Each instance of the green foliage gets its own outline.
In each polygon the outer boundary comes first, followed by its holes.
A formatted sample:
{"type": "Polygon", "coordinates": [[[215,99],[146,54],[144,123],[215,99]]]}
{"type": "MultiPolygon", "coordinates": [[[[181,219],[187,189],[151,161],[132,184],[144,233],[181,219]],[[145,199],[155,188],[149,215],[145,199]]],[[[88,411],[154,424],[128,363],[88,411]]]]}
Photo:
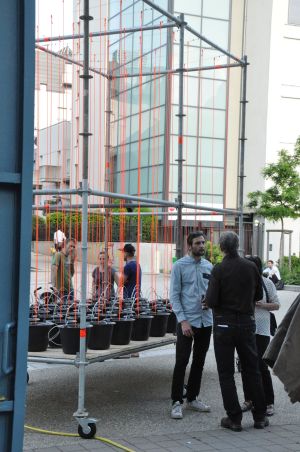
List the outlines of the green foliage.
{"type": "Polygon", "coordinates": [[[288,263],[288,257],[284,257],[282,266],[280,266],[280,271],[281,277],[285,284],[291,284],[300,285],[300,258],[296,256],[291,256],[291,270],[289,270],[288,263]]]}
{"type": "Polygon", "coordinates": [[[220,249],[219,245],[215,244],[211,245],[213,244],[209,241],[207,241],[205,247],[205,257],[214,265],[221,262],[223,258],[223,254],[220,249]]]}
{"type": "Polygon", "coordinates": [[[300,217],[300,178],[298,168],[300,164],[300,139],[298,138],[295,146],[294,153],[290,154],[284,149],[278,152],[278,162],[267,164],[262,171],[264,179],[269,180],[272,184],[270,188],[263,192],[258,190],[248,194],[249,201],[247,206],[254,210],[256,214],[275,222],[281,219],[282,223],[284,218],[296,218],[300,217]]]}

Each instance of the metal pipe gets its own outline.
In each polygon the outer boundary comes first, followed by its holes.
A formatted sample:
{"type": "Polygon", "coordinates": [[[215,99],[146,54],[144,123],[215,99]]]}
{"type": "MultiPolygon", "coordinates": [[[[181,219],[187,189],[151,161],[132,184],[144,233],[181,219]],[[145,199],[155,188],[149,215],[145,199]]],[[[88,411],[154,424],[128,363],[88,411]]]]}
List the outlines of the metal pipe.
{"type": "MultiPolygon", "coordinates": [[[[186,30],[193,34],[197,37],[205,42],[217,50],[221,51],[223,54],[228,56],[238,62],[243,66],[245,62],[219,46],[203,36],[191,27],[189,25],[185,24],[185,26],[186,30]]],[[[175,16],[171,14],[167,11],[157,5],[150,0],[143,0],[143,2],[147,4],[171,20],[175,22],[178,26],[179,28],[182,24],[182,21],[175,16]]]]}
{"type": "Polygon", "coordinates": [[[179,27],[181,26],[182,22],[179,18],[173,15],[156,4],[149,0],[143,0],[143,2],[147,4],[152,8],[159,12],[170,20],[174,22],[179,27]]]}
{"type": "Polygon", "coordinates": [[[247,56],[244,56],[243,59],[245,63],[242,69],[242,87],[241,110],[241,118],[240,141],[240,154],[239,177],[239,240],[240,246],[239,252],[241,256],[244,256],[245,251],[244,246],[244,237],[243,220],[244,198],[244,182],[245,174],[244,170],[245,150],[245,144],[246,138],[245,134],[246,118],[246,107],[247,101],[246,97],[247,79],[247,56]]]}
{"type": "MultiPolygon", "coordinates": [[[[173,207],[177,208],[179,204],[176,202],[155,199],[138,196],[129,195],[88,189],[88,194],[106,198],[107,197],[117,199],[121,199],[138,202],[144,203],[150,207],[157,207],[162,206],[173,207]]],[[[210,207],[186,203],[182,203],[182,207],[197,210],[204,210],[204,211],[238,215],[240,210],[233,209],[210,207]]],[[[82,194],[82,189],[72,190],[46,190],[35,190],[33,191],[35,195],[55,194],[55,195],[66,194],[82,194]]]]}
{"type": "Polygon", "coordinates": [[[140,74],[139,73],[120,75],[112,75],[113,80],[114,79],[129,78],[131,77],[146,76],[156,75],[156,76],[172,74],[178,74],[181,72],[185,73],[194,72],[198,72],[212,70],[224,69],[236,67],[241,67],[241,64],[237,63],[234,63],[230,64],[214,65],[201,67],[185,68],[179,68],[167,70],[161,70],[158,72],[144,72],[140,74]]]}
{"type": "MultiPolygon", "coordinates": [[[[110,178],[110,165],[111,143],[110,137],[111,131],[111,116],[112,112],[111,107],[111,88],[112,80],[109,78],[107,81],[106,106],[106,131],[105,158],[105,189],[108,193],[110,186],[109,188],[110,178]]],[[[105,255],[104,276],[104,287],[108,287],[108,250],[109,231],[110,223],[109,218],[110,212],[106,207],[105,210],[105,217],[104,240],[105,255]]],[[[109,52],[107,52],[107,63],[109,66],[109,52]]],[[[109,198],[105,198],[104,202],[107,204],[109,203],[109,198]]]]}
{"type": "Polygon", "coordinates": [[[185,27],[187,31],[188,31],[197,37],[201,40],[205,42],[212,47],[232,59],[239,63],[240,66],[244,66],[245,65],[245,61],[244,60],[237,57],[219,46],[198,32],[188,25],[185,26],[185,27]]]}
{"type": "Polygon", "coordinates": [[[35,362],[51,364],[58,364],[71,365],[75,365],[76,361],[73,359],[54,358],[48,357],[43,357],[41,356],[35,357],[28,355],[27,361],[30,362],[35,362]]]}
{"type": "MultiPolygon", "coordinates": [[[[35,48],[39,50],[54,56],[67,62],[81,67],[83,68],[84,66],[83,64],[75,60],[60,54],[49,49],[45,47],[39,45],[35,45],[35,48]]],[[[104,73],[98,70],[91,67],[89,67],[89,70],[102,76],[107,78],[107,74],[104,73]]]]}
{"type": "Polygon", "coordinates": [[[93,77],[89,73],[89,21],[93,19],[89,14],[89,0],[84,0],[84,13],[80,18],[84,24],[84,68],[83,75],[79,76],[83,79],[83,132],[79,134],[82,136],[82,243],[81,243],[82,257],[81,299],[79,304],[80,312],[80,338],[79,361],[78,365],[79,369],[78,402],[78,408],[74,416],[77,417],[87,417],[88,414],[85,408],[85,369],[87,364],[86,359],[86,309],[87,287],[87,249],[88,227],[88,198],[89,194],[88,183],[88,169],[89,137],[91,134],[89,131],[89,79],[93,77]]]}
{"type": "MultiPolygon", "coordinates": [[[[175,23],[163,23],[158,25],[138,27],[134,27],[126,28],[115,30],[95,32],[90,32],[89,35],[90,38],[111,35],[130,33],[145,31],[149,31],[159,29],[172,28],[178,25],[175,23]]],[[[36,43],[49,42],[67,40],[79,39],[84,37],[84,34],[74,34],[70,35],[65,35],[61,36],[49,37],[39,38],[35,40],[36,43]]]]}
{"type": "MultiPolygon", "coordinates": [[[[177,216],[177,225],[176,248],[176,258],[178,259],[183,256],[183,242],[182,219],[182,208],[183,200],[182,196],[183,186],[183,118],[185,116],[183,112],[183,86],[184,82],[183,77],[183,73],[184,72],[180,71],[179,76],[179,84],[178,117],[178,159],[176,160],[178,163],[178,190],[177,199],[178,203],[177,216]]],[[[181,70],[184,66],[184,14],[181,13],[180,16],[180,23],[181,21],[180,30],[179,57],[179,67],[181,70]]]]}

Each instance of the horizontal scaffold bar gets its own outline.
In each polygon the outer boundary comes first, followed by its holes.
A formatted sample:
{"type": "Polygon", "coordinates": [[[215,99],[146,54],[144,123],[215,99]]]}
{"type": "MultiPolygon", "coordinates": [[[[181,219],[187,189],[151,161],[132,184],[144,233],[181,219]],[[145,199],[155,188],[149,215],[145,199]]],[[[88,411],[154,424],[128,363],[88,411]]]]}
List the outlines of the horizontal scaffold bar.
{"type": "MultiPolygon", "coordinates": [[[[187,203],[183,203],[180,205],[176,202],[169,201],[130,195],[104,191],[100,191],[89,189],[88,190],[89,195],[92,195],[107,198],[128,200],[147,204],[151,206],[153,204],[157,206],[173,207],[177,208],[178,207],[186,208],[196,210],[201,210],[205,211],[236,215],[240,214],[239,210],[232,209],[209,207],[201,205],[196,205],[187,203]]],[[[80,189],[73,189],[65,190],[51,189],[49,190],[46,189],[42,190],[33,190],[33,195],[51,195],[76,194],[81,195],[83,191],[80,189]]]]}
{"type": "MultiPolygon", "coordinates": [[[[157,25],[138,27],[123,28],[123,29],[104,31],[94,32],[90,32],[89,35],[90,38],[103,36],[120,34],[123,35],[128,33],[132,33],[144,31],[149,31],[159,29],[172,28],[178,24],[171,22],[169,23],[161,23],[157,25]]],[[[37,43],[44,43],[49,42],[80,39],[85,36],[82,34],[70,34],[68,35],[57,36],[49,37],[38,38],[34,41],[37,43]]]]}

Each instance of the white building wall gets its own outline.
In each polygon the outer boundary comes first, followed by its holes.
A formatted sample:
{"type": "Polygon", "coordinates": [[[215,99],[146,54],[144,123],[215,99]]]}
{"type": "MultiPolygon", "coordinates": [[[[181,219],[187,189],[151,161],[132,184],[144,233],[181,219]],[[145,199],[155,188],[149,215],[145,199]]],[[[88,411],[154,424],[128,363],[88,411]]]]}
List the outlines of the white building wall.
{"type": "MultiPolygon", "coordinates": [[[[284,148],[291,151],[300,132],[300,65],[298,56],[300,52],[300,27],[287,25],[288,15],[288,0],[250,0],[247,5],[245,52],[249,57],[248,97],[247,118],[246,178],[245,185],[245,201],[248,192],[256,190],[263,190],[269,187],[268,182],[263,180],[261,171],[265,164],[276,161],[278,150],[284,148]]],[[[293,230],[292,239],[292,252],[299,256],[300,220],[295,221],[287,219],[284,223],[285,229],[293,230]]],[[[269,259],[278,260],[280,233],[270,233],[270,242],[272,250],[269,250],[269,259]]],[[[281,224],[265,221],[265,229],[281,229],[281,224]]],[[[285,245],[285,255],[288,255],[288,239],[286,236],[285,245]]],[[[265,257],[268,255],[265,242],[265,257]]]]}

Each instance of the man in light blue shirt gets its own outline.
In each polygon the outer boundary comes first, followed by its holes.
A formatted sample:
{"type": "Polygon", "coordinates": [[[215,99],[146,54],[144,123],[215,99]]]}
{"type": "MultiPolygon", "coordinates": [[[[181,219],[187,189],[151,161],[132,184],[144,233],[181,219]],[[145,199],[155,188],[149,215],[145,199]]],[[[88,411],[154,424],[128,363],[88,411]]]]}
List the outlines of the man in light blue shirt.
{"type": "Polygon", "coordinates": [[[201,381],[204,364],[210,341],[213,320],[211,310],[206,307],[204,300],[213,265],[203,257],[205,253],[205,237],[202,231],[191,232],[187,238],[188,254],[175,263],[172,270],[170,289],[170,301],[178,322],[177,328],[176,361],[173,374],[171,399],[172,403],[171,418],[176,419],[182,419],[183,390],[185,373],[189,360],[193,343],[193,357],[187,387],[187,401],[186,408],[196,411],[209,412],[210,407],[197,398],[200,391],[201,381]]]}

